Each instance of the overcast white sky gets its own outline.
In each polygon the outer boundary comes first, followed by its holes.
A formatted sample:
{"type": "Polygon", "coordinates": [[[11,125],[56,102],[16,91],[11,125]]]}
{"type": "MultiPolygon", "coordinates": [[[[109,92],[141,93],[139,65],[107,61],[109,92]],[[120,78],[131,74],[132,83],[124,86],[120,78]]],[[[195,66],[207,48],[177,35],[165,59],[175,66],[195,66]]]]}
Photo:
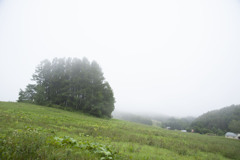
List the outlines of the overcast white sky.
{"type": "Polygon", "coordinates": [[[55,57],[86,57],[90,60],[96,60],[102,68],[106,79],[113,89],[116,100],[116,110],[160,113],[177,116],[198,115],[214,109],[218,109],[233,104],[240,104],[240,0],[234,0],[132,0],[110,1],[100,0],[93,1],[67,0],[0,0],[0,101],[17,101],[19,89],[24,89],[29,82],[36,66],[44,59],[51,59],[55,57]]]}

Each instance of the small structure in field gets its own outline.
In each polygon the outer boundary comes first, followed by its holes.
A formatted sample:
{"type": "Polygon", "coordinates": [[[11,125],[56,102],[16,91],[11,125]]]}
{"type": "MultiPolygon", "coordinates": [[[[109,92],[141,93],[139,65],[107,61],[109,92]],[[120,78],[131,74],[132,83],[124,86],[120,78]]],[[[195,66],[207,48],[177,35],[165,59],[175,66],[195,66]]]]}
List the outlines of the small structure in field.
{"type": "Polygon", "coordinates": [[[187,130],[181,130],[181,132],[187,132],[187,130]]]}
{"type": "Polygon", "coordinates": [[[227,138],[240,139],[240,134],[237,135],[237,134],[231,132],[227,132],[225,135],[226,139],[227,138]]]}

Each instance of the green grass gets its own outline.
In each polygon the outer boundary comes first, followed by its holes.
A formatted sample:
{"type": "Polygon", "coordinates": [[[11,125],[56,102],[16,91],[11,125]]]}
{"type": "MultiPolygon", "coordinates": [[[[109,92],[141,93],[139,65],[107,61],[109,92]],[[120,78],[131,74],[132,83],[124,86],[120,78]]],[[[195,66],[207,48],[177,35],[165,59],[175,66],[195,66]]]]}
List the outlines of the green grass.
{"type": "Polygon", "coordinates": [[[0,102],[0,159],[90,159],[128,159],[145,160],[149,159],[164,160],[192,159],[203,160],[240,159],[240,141],[216,136],[211,136],[189,133],[182,133],[178,131],[169,131],[164,129],[113,119],[103,119],[90,116],[81,113],[71,112],[53,108],[22,103],[0,102]]]}

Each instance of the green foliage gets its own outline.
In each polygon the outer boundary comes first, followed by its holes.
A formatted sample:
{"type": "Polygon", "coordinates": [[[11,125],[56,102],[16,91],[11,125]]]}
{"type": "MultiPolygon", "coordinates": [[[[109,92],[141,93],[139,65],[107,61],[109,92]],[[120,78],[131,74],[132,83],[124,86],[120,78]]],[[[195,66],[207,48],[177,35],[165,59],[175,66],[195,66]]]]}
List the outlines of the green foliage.
{"type": "Polygon", "coordinates": [[[56,58],[51,61],[47,60],[42,61],[37,67],[33,76],[33,80],[34,80],[36,84],[31,84],[27,85],[25,91],[21,90],[20,89],[18,102],[29,102],[42,105],[59,105],[67,109],[72,110],[80,110],[95,116],[100,117],[111,117],[111,114],[114,109],[114,105],[115,101],[112,89],[107,81],[105,81],[102,71],[99,65],[94,61],[90,63],[86,58],[81,59],[73,58],[75,59],[67,58],[69,59],[61,58],[56,58]]]}
{"type": "Polygon", "coordinates": [[[233,132],[238,133],[240,133],[240,120],[233,120],[229,123],[228,127],[229,125],[229,129],[233,132]]]}
{"type": "Polygon", "coordinates": [[[0,159],[64,159],[97,160],[110,158],[123,160],[124,159],[144,160],[148,159],[167,160],[177,159],[182,160],[200,160],[211,159],[215,160],[240,159],[240,151],[239,153],[240,144],[238,140],[228,139],[222,136],[212,136],[189,133],[182,133],[178,131],[171,131],[156,127],[112,119],[108,119],[98,118],[78,112],[71,112],[59,109],[23,103],[12,103],[0,102],[0,155],[0,159]],[[17,146],[18,146],[26,149],[19,151],[17,146]],[[25,156],[21,156],[23,153],[25,156]]]}
{"type": "Polygon", "coordinates": [[[36,86],[37,85],[29,84],[26,88],[24,92],[22,89],[20,89],[18,102],[30,102],[30,103],[34,102],[36,86]]]}
{"type": "Polygon", "coordinates": [[[239,129],[240,123],[240,105],[231,105],[233,106],[226,107],[219,110],[212,111],[204,114],[196,119],[195,119],[191,125],[192,129],[193,127],[195,131],[196,132],[204,134],[209,133],[213,133],[219,135],[223,135],[227,132],[240,132],[240,127],[239,129]]]}
{"type": "MultiPolygon", "coordinates": [[[[56,149],[61,150],[66,150],[69,158],[69,152],[79,150],[85,152],[89,152],[97,155],[102,160],[109,160],[118,158],[118,153],[113,151],[110,146],[94,142],[86,141],[78,141],[68,136],[65,136],[62,138],[54,136],[49,133],[48,134],[42,130],[36,129],[29,127],[25,127],[25,130],[18,129],[8,133],[6,136],[0,136],[0,159],[47,159],[51,156],[57,158],[53,155],[56,149]]],[[[66,155],[58,155],[57,157],[62,158],[66,155]]]]}
{"type": "Polygon", "coordinates": [[[107,160],[114,159],[115,155],[117,155],[117,153],[112,151],[112,150],[109,146],[94,142],[84,141],[77,141],[74,139],[68,136],[64,136],[63,138],[59,137],[54,137],[48,142],[51,144],[55,146],[57,146],[64,147],[62,146],[69,147],[75,147],[79,148],[83,150],[86,150],[92,153],[97,154],[102,158],[99,159],[103,160],[107,160]]]}
{"type": "Polygon", "coordinates": [[[0,137],[0,159],[35,159],[47,156],[41,151],[42,144],[43,145],[44,145],[47,137],[47,135],[43,134],[36,129],[34,129],[26,127],[25,130],[13,130],[15,131],[8,133],[5,138],[4,136],[0,137]]]}
{"type": "MultiPolygon", "coordinates": [[[[46,110],[42,111],[41,108],[30,108],[26,110],[28,111],[23,111],[22,108],[15,108],[21,110],[17,111],[13,110],[8,110],[5,112],[0,112],[2,113],[0,117],[5,117],[0,124],[0,131],[7,131],[7,129],[2,130],[2,123],[5,127],[6,122],[12,122],[13,125],[21,126],[22,123],[27,124],[33,121],[38,124],[38,127],[28,127],[24,125],[23,129],[16,129],[12,131],[12,127],[7,133],[0,133],[0,159],[100,159],[104,160],[111,159],[119,159],[120,155],[109,145],[103,141],[97,142],[93,139],[88,138],[91,136],[83,134],[79,134],[77,139],[66,136],[56,136],[57,131],[54,128],[50,129],[46,129],[50,125],[49,120],[55,124],[56,120],[61,121],[68,121],[68,118],[62,116],[57,113],[58,118],[54,117],[54,115],[50,114],[47,116],[40,112],[46,113],[46,110]],[[43,125],[44,123],[46,128],[39,127],[43,125]],[[9,121],[8,116],[11,120],[9,121]]],[[[65,127],[60,126],[61,129],[65,130],[65,127]]],[[[23,104],[24,106],[28,104],[23,104]]],[[[67,133],[63,133],[66,135],[67,133]]]]}

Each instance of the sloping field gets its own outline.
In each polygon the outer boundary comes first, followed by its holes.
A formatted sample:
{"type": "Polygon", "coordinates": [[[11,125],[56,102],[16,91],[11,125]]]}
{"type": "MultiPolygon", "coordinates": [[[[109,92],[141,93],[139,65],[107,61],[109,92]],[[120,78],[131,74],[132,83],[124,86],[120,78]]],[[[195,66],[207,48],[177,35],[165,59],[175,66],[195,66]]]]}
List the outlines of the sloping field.
{"type": "Polygon", "coordinates": [[[154,159],[158,160],[179,159],[217,160],[226,159],[240,159],[240,141],[231,139],[226,139],[223,137],[211,136],[188,133],[183,133],[176,131],[169,131],[164,129],[113,119],[101,119],[86,115],[82,113],[71,112],[53,108],[22,103],[0,102],[0,159],[84,159],[134,159],[139,160],[154,159]]]}

